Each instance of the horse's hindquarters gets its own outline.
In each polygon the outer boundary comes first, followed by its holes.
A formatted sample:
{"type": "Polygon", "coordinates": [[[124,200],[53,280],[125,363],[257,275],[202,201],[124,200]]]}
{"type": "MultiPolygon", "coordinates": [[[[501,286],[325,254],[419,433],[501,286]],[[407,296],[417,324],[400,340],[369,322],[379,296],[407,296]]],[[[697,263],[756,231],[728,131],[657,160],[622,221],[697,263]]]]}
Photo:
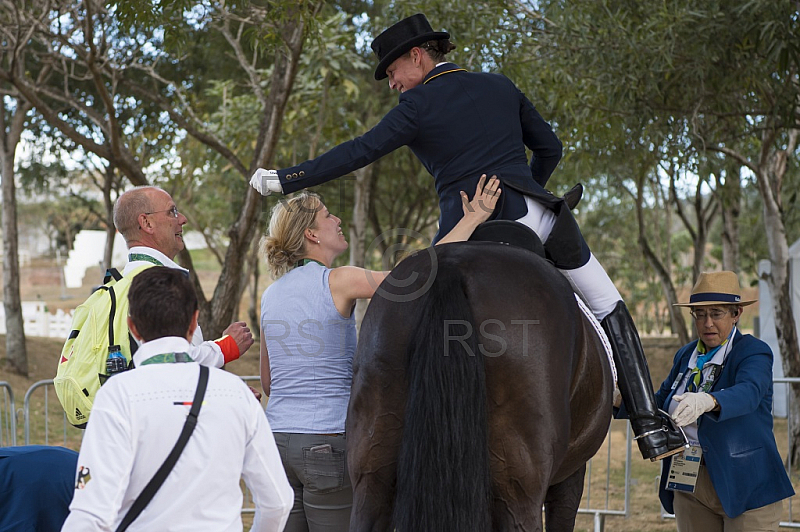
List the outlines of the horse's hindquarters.
{"type": "MultiPolygon", "coordinates": [[[[495,244],[469,243],[439,246],[432,257],[424,251],[400,264],[391,275],[414,281],[383,288],[373,300],[365,318],[354,363],[354,378],[347,424],[351,478],[355,489],[351,530],[390,530],[395,494],[396,473],[406,411],[408,343],[422,331],[414,328],[441,324],[417,324],[420,314],[426,310],[426,297],[408,297],[448,271],[457,270],[472,314],[470,326],[476,340],[474,356],[485,363],[489,453],[493,498],[492,530],[534,530],[542,528],[541,508],[549,486],[575,472],[601,445],[610,417],[611,386],[610,372],[603,369],[599,342],[589,337],[568,283],[557,270],[529,252],[495,244]]],[[[443,346],[431,345],[430,353],[450,348],[463,339],[445,335],[443,346]]],[[[449,488],[442,486],[439,497],[445,497],[449,488]]]]}

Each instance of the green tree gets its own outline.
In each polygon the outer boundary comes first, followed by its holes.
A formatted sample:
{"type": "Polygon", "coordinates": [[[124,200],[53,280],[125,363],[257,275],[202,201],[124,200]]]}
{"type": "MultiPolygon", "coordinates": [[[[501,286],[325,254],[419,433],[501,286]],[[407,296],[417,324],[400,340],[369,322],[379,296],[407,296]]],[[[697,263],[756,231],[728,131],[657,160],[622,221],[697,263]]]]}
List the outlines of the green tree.
{"type": "MultiPolygon", "coordinates": [[[[255,167],[266,166],[273,157],[282,125],[283,113],[293,85],[306,36],[315,31],[320,2],[126,2],[105,4],[95,1],[31,1],[21,11],[6,7],[16,17],[9,27],[28,36],[25,45],[35,51],[21,69],[0,69],[0,80],[18,91],[50,126],[86,152],[107,161],[107,168],[117,170],[133,184],[172,183],[163,162],[174,157],[175,146],[188,137],[194,139],[229,164],[227,192],[233,217],[227,227],[222,273],[211,298],[205,296],[195,275],[204,327],[215,336],[231,321],[238,304],[246,261],[262,206],[261,197],[245,185],[255,167]],[[236,80],[238,93],[246,92],[256,95],[255,126],[250,132],[251,144],[245,152],[238,152],[205,121],[219,103],[206,89],[226,79],[236,80]]],[[[180,260],[190,266],[190,254],[183,253],[180,260]]],[[[175,189],[176,200],[181,201],[181,189],[175,189]]]]}
{"type": "MultiPolygon", "coordinates": [[[[766,277],[775,305],[776,327],[786,375],[800,375],[800,354],[789,294],[787,216],[786,201],[792,201],[794,191],[787,186],[796,170],[800,92],[798,69],[800,62],[800,21],[796,2],[785,0],[770,2],[746,0],[697,2],[685,1],[667,2],[547,2],[543,11],[553,22],[553,44],[558,46],[558,61],[564,67],[563,76],[573,85],[570,98],[582,108],[575,115],[582,114],[592,124],[592,116],[620,116],[629,123],[658,117],[684,122],[683,143],[695,151],[697,159],[711,159],[714,153],[723,154],[730,164],[746,168],[752,173],[762,202],[764,234],[773,268],[766,277]]],[[[800,421],[800,409],[791,413],[795,421],[800,421]]],[[[800,458],[800,449],[793,447],[793,455],[800,458]]],[[[735,178],[735,172],[727,172],[727,178],[735,178]]],[[[800,389],[794,388],[795,399],[800,389]]]]}

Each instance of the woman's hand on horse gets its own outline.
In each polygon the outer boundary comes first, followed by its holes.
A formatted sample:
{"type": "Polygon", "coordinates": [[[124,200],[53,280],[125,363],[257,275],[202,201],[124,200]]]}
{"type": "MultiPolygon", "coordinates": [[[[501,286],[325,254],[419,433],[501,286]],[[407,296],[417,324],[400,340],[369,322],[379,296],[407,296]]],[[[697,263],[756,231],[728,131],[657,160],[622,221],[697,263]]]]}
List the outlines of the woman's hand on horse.
{"type": "Polygon", "coordinates": [[[499,188],[500,180],[494,175],[487,181],[487,177],[484,173],[480,178],[472,202],[469,199],[465,191],[461,191],[463,209],[465,218],[473,217],[477,223],[481,223],[489,218],[494,210],[501,192],[499,188]]]}
{"type": "Polygon", "coordinates": [[[450,232],[435,245],[437,245],[468,240],[477,226],[488,219],[494,210],[501,191],[499,187],[499,180],[494,176],[487,181],[487,177],[484,173],[479,180],[474,197],[471,202],[465,192],[461,191],[462,202],[464,214],[462,218],[450,232]]]}

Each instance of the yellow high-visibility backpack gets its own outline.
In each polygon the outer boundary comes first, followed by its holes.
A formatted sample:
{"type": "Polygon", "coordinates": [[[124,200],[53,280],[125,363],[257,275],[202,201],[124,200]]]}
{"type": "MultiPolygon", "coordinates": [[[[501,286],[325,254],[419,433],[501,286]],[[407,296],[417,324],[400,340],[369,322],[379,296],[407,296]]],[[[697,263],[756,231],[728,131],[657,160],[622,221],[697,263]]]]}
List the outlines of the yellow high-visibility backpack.
{"type": "Polygon", "coordinates": [[[106,369],[106,362],[110,350],[117,348],[125,359],[127,369],[131,367],[132,356],[138,346],[129,333],[127,321],[129,304],[127,296],[133,277],[152,265],[143,265],[124,277],[114,268],[107,270],[103,286],[97,288],[86,301],[74,310],[70,333],[61,352],[54,384],[55,390],[70,423],[79,428],[85,428],[91,411],[94,398],[101,385],[109,378],[106,369]]]}

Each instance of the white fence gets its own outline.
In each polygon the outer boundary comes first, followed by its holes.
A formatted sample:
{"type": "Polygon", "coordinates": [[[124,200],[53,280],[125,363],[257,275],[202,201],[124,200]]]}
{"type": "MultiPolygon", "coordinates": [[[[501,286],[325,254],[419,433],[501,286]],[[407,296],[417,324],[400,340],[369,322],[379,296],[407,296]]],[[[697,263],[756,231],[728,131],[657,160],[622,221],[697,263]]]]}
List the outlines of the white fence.
{"type": "MultiPolygon", "coordinates": [[[[66,340],[69,333],[72,320],[72,311],[65,312],[61,309],[57,309],[55,313],[50,313],[45,303],[40,301],[23,301],[21,304],[24,323],[24,329],[27,336],[49,337],[60,338],[66,340]]],[[[0,305],[0,334],[6,334],[6,327],[4,306],[0,305]]]]}
{"type": "Polygon", "coordinates": [[[5,446],[16,446],[17,442],[16,435],[16,410],[13,392],[12,388],[8,382],[0,381],[0,447],[5,446]]]}

